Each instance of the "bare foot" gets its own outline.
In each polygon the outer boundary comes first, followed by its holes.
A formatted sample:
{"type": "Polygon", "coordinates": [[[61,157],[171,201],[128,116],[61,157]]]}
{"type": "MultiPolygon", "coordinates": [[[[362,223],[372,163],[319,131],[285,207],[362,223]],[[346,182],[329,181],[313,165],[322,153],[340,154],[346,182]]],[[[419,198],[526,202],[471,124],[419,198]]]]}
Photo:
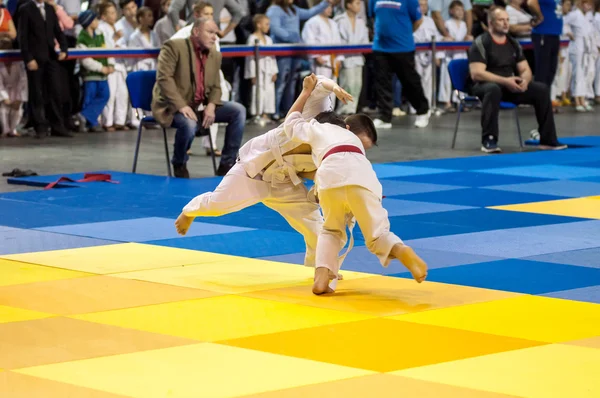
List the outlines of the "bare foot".
{"type": "Polygon", "coordinates": [[[182,213],[181,213],[175,222],[175,226],[177,231],[180,235],[185,235],[190,227],[194,219],[193,217],[189,217],[182,213]]]}
{"type": "Polygon", "coordinates": [[[412,248],[403,244],[398,243],[393,247],[391,252],[392,256],[396,258],[405,266],[406,266],[411,273],[414,279],[419,283],[423,282],[427,276],[427,264],[416,254],[412,248]]]}
{"type": "Polygon", "coordinates": [[[329,279],[330,281],[329,274],[330,272],[328,268],[320,267],[315,269],[314,283],[312,290],[315,295],[319,295],[327,293],[331,293],[335,292],[329,287],[329,279]]]}

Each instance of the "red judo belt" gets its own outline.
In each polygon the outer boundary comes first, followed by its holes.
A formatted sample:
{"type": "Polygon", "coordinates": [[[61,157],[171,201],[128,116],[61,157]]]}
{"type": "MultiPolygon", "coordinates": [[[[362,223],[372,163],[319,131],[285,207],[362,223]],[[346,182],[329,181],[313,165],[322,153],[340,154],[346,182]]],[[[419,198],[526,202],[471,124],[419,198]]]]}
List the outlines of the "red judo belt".
{"type": "MultiPolygon", "coordinates": [[[[364,155],[362,151],[357,147],[352,145],[341,145],[336,147],[335,147],[328,151],[323,157],[322,161],[323,161],[329,156],[333,154],[338,153],[350,152],[362,154],[364,155]]],[[[386,196],[382,196],[383,199],[386,196]]]]}
{"type": "Polygon", "coordinates": [[[114,183],[118,184],[120,182],[111,180],[111,174],[93,173],[85,173],[83,179],[75,180],[71,179],[67,177],[62,177],[56,181],[51,183],[47,185],[44,189],[51,189],[59,183],[63,181],[76,182],[107,182],[114,183]]]}
{"type": "Polygon", "coordinates": [[[351,145],[341,145],[335,147],[330,150],[323,156],[322,161],[323,161],[332,154],[339,153],[349,152],[358,153],[362,155],[363,153],[358,147],[351,145]]]}

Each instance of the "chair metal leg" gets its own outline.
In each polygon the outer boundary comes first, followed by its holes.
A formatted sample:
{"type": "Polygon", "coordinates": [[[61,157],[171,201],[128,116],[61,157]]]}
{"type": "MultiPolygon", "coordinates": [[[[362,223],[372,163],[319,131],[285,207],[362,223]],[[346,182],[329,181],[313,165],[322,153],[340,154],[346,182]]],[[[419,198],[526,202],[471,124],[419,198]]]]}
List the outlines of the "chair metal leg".
{"type": "Polygon", "coordinates": [[[462,99],[459,103],[457,111],[457,117],[455,127],[452,144],[452,149],[454,149],[457,136],[460,118],[461,112],[463,107],[465,103],[462,99]]]}
{"type": "Polygon", "coordinates": [[[169,178],[170,177],[172,177],[171,169],[171,165],[169,155],[167,139],[167,133],[166,128],[163,128],[164,145],[165,149],[166,161],[168,173],[169,178]]]}
{"type": "Polygon", "coordinates": [[[212,144],[212,138],[211,140],[209,135],[210,143],[210,151],[212,160],[213,168],[215,176],[217,175],[217,168],[215,151],[212,144]]]}
{"type": "Polygon", "coordinates": [[[136,145],[133,164],[132,173],[136,173],[137,164],[139,151],[143,126],[141,122],[138,128],[138,132],[136,145]]]}
{"type": "Polygon", "coordinates": [[[518,108],[515,108],[514,111],[515,118],[517,129],[518,137],[519,141],[520,149],[523,149],[523,141],[521,131],[518,114],[518,108]]]}

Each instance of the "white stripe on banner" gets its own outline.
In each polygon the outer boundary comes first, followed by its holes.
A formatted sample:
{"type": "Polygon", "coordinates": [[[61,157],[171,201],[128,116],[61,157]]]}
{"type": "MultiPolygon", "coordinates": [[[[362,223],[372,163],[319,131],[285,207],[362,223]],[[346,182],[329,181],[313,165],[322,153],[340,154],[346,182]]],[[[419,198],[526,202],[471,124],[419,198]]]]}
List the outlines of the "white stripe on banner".
{"type": "Polygon", "coordinates": [[[396,9],[400,9],[402,4],[401,2],[397,1],[380,1],[376,3],[375,8],[375,9],[380,8],[396,9]]]}

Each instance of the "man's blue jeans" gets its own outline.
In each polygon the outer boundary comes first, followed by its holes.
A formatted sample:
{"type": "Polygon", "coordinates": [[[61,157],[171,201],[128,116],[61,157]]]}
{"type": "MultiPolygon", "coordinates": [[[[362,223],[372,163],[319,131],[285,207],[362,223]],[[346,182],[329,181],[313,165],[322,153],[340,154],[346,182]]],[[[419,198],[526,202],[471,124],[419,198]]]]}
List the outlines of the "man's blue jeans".
{"type": "MultiPolygon", "coordinates": [[[[221,161],[221,165],[228,166],[235,164],[242,139],[246,117],[246,110],[244,106],[235,102],[223,102],[223,106],[217,106],[215,112],[215,123],[227,123],[224,146],[222,150],[221,161]]],[[[187,118],[179,112],[175,112],[172,127],[177,129],[176,132],[172,162],[173,166],[180,166],[186,164],[189,157],[186,153],[190,148],[195,137],[196,131],[201,120],[197,122],[187,118]]]]}

